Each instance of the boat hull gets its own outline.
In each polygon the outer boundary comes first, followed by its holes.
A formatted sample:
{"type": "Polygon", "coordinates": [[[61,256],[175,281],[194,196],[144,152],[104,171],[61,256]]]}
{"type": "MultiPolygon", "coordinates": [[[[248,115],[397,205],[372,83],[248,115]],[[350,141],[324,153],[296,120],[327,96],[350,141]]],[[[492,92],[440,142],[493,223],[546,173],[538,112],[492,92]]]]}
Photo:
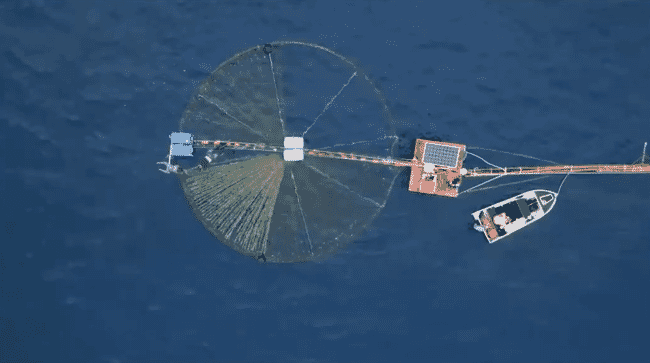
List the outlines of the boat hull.
{"type": "Polygon", "coordinates": [[[540,189],[536,189],[518,195],[472,213],[472,215],[477,223],[474,228],[483,233],[490,244],[502,239],[540,219],[549,212],[554,206],[558,195],[554,192],[540,189]]]}

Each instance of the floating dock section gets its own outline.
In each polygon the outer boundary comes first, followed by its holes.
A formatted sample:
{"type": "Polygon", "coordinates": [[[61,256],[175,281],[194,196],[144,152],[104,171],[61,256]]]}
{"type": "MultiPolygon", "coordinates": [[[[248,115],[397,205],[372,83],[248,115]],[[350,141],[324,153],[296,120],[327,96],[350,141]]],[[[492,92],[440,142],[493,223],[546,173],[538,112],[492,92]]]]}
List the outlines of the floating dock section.
{"type": "Polygon", "coordinates": [[[450,197],[454,197],[458,196],[458,191],[463,175],[467,172],[462,165],[466,155],[465,145],[461,144],[417,139],[416,142],[413,162],[411,165],[411,173],[409,187],[409,191],[427,194],[450,197]]]}

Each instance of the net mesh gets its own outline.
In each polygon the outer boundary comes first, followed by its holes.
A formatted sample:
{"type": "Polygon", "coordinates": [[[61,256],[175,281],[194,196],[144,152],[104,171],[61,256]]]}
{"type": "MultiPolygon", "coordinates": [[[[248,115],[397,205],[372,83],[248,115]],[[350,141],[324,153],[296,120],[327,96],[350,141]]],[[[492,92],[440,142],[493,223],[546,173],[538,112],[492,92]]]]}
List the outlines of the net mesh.
{"type": "MultiPolygon", "coordinates": [[[[292,262],[323,259],[353,242],[383,208],[400,168],[355,161],[323,158],[307,155],[303,161],[284,161],[280,153],[253,155],[245,150],[218,154],[207,167],[188,169],[180,175],[183,190],[196,216],[212,234],[225,244],[241,253],[276,262],[292,262]]],[[[196,139],[222,140],[263,143],[280,148],[286,136],[304,137],[305,148],[356,153],[362,155],[389,158],[394,156],[395,136],[389,112],[382,95],[362,70],[344,57],[320,45],[286,41],[252,47],[224,62],[198,87],[180,121],[180,130],[194,134],[196,139]]]]}

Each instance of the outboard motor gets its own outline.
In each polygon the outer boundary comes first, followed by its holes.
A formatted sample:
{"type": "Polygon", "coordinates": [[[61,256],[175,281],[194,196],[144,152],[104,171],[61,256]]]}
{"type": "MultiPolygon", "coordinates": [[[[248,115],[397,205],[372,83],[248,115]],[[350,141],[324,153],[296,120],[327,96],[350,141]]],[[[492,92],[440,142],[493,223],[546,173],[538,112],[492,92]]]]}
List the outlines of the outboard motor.
{"type": "Polygon", "coordinates": [[[475,223],[474,226],[473,226],[476,231],[480,232],[484,232],[485,230],[485,228],[481,225],[477,223],[475,223]]]}

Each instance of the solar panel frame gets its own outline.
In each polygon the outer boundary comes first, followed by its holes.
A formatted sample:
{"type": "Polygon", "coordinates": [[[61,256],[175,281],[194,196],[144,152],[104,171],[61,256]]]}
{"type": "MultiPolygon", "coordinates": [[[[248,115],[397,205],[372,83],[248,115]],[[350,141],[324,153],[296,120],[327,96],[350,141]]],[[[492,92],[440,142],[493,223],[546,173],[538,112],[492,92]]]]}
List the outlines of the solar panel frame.
{"type": "Polygon", "coordinates": [[[425,148],[423,159],[424,162],[447,167],[452,168],[456,168],[458,164],[458,160],[460,152],[460,147],[448,145],[444,145],[432,143],[428,143],[425,148]]]}

